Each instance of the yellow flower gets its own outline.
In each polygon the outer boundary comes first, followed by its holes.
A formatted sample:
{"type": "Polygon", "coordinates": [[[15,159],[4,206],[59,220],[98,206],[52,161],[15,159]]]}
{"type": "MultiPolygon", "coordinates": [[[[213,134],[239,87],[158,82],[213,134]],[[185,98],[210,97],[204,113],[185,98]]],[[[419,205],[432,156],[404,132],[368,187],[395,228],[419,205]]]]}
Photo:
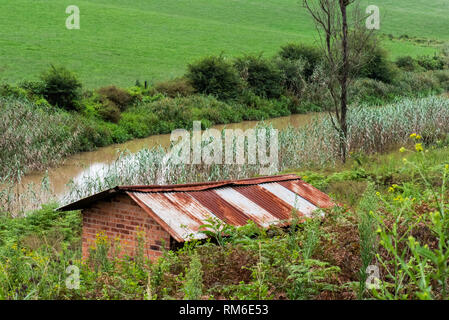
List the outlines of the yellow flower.
{"type": "Polygon", "coordinates": [[[410,138],[414,138],[418,135],[416,133],[412,133],[410,136],[410,138]]]}
{"type": "Polygon", "coordinates": [[[407,150],[403,147],[401,147],[399,151],[402,153],[403,153],[407,150]]]}
{"type": "Polygon", "coordinates": [[[422,143],[417,143],[415,146],[416,151],[418,152],[422,152],[424,150],[422,146],[422,143]]]}

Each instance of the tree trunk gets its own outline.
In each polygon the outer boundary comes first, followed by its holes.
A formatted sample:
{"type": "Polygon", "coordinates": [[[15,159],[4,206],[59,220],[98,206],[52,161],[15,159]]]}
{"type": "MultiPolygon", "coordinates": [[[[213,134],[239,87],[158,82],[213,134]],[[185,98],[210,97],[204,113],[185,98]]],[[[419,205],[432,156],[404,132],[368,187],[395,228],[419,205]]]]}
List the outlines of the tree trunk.
{"type": "Polygon", "coordinates": [[[340,0],[340,8],[342,16],[342,33],[343,37],[342,41],[343,53],[343,65],[341,74],[340,79],[341,93],[340,104],[341,112],[340,119],[340,127],[341,131],[340,136],[340,146],[341,158],[344,164],[346,162],[347,154],[347,135],[348,131],[347,124],[347,95],[349,72],[348,42],[348,33],[347,12],[348,0],[340,0]]]}

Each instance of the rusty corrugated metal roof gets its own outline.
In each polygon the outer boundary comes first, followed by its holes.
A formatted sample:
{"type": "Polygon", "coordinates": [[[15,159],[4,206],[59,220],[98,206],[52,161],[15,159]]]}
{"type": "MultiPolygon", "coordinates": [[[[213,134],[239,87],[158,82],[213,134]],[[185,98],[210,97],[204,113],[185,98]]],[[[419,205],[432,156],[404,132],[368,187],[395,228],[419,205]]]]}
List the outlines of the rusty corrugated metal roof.
{"type": "Polygon", "coordinates": [[[297,175],[282,175],[241,180],[234,180],[215,182],[162,186],[120,186],[81,200],[59,209],[63,211],[86,208],[92,203],[118,192],[127,194],[178,241],[181,242],[193,239],[202,239],[207,237],[200,231],[202,225],[206,224],[208,218],[218,219],[230,225],[239,226],[244,225],[250,220],[262,227],[266,228],[272,225],[287,225],[294,211],[301,217],[310,217],[315,210],[334,206],[332,200],[325,194],[303,181],[297,175]]]}

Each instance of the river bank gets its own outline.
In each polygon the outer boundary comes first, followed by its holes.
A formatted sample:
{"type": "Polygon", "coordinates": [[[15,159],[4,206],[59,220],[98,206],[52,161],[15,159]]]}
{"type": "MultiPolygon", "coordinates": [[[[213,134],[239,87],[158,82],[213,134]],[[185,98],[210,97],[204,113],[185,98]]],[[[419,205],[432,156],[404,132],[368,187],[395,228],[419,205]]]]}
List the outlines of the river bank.
{"type": "MultiPolygon", "coordinates": [[[[76,183],[81,183],[84,176],[94,175],[105,166],[111,164],[116,161],[120,151],[128,151],[131,153],[136,153],[143,149],[149,149],[160,146],[167,149],[170,145],[170,134],[164,134],[162,135],[153,135],[146,138],[138,139],[134,139],[121,144],[115,144],[108,146],[99,148],[94,151],[79,153],[64,159],[62,163],[52,167],[44,171],[36,171],[26,175],[22,178],[21,183],[27,185],[32,183],[38,186],[47,174],[48,176],[52,191],[58,198],[64,195],[69,189],[68,183],[71,179],[76,183]]],[[[318,113],[311,113],[307,114],[300,114],[266,120],[265,124],[270,124],[276,129],[281,130],[291,126],[294,128],[299,128],[309,123],[315,118],[323,116],[318,113]]],[[[254,129],[260,121],[244,121],[239,123],[233,123],[225,125],[216,125],[211,128],[220,130],[225,129],[242,129],[240,130],[254,129]]]]}

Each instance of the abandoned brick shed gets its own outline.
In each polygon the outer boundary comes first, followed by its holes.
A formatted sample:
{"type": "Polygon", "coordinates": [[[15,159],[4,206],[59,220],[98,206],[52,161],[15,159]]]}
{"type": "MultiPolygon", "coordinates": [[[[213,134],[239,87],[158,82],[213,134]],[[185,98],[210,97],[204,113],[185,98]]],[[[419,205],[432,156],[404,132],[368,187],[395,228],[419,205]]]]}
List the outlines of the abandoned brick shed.
{"type": "Polygon", "coordinates": [[[295,175],[281,175],[240,180],[162,186],[158,185],[148,186],[126,186],[116,187],[83,199],[57,209],[61,211],[82,210],[83,219],[82,240],[83,257],[87,258],[89,246],[95,241],[97,233],[102,232],[110,238],[120,242],[121,254],[133,255],[136,251],[138,234],[145,234],[145,254],[153,260],[162,254],[162,245],[169,249],[181,243],[194,239],[203,239],[207,236],[200,231],[200,226],[205,224],[208,218],[215,218],[235,226],[241,226],[252,220],[258,225],[266,228],[273,224],[287,226],[294,211],[300,216],[309,217],[317,208],[328,208],[335,205],[328,196],[305,182],[295,175]]]}

